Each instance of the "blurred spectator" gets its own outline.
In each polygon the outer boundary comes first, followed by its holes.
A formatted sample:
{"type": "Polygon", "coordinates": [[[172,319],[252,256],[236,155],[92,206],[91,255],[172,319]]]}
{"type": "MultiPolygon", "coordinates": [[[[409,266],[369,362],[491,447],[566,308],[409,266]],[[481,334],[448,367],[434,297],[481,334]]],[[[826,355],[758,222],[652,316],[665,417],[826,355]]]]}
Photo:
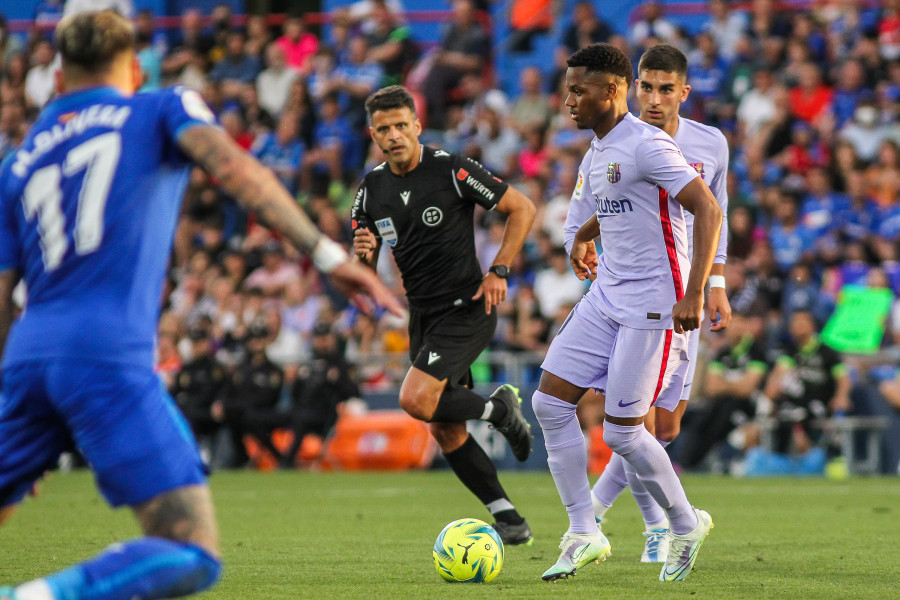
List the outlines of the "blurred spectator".
{"type": "Polygon", "coordinates": [[[744,13],[731,10],[728,0],[709,0],[707,7],[710,18],[704,25],[704,30],[711,35],[722,56],[726,61],[730,61],[736,57],[738,44],[748,30],[748,20],[744,13]]]}
{"type": "Polygon", "coordinates": [[[841,127],[851,119],[857,107],[871,92],[865,89],[865,72],[860,62],[856,60],[847,60],[837,71],[834,93],[831,104],[831,108],[837,127],[841,127]]]}
{"type": "Polygon", "coordinates": [[[294,436],[292,445],[282,457],[281,467],[292,468],[305,436],[311,434],[324,439],[337,423],[339,407],[346,401],[360,396],[359,387],[340,349],[337,335],[328,323],[320,322],[312,329],[312,358],[299,369],[291,391],[291,408],[290,423],[294,436]]]}
{"type": "Polygon", "coordinates": [[[242,31],[235,26],[232,5],[227,2],[218,2],[213,8],[210,15],[211,27],[210,27],[213,43],[213,47],[210,52],[210,60],[214,63],[218,63],[230,52],[228,47],[230,34],[236,31],[242,31]]]}
{"type": "Polygon", "coordinates": [[[498,327],[504,346],[510,350],[521,352],[540,352],[545,350],[547,346],[546,341],[548,326],[548,321],[542,316],[540,307],[532,287],[527,285],[520,285],[509,306],[503,309],[510,312],[499,322],[498,327]]]}
{"type": "Polygon", "coordinates": [[[487,33],[477,19],[474,6],[471,0],[453,0],[451,21],[436,52],[427,56],[428,63],[427,72],[419,88],[419,92],[423,94],[426,102],[427,126],[433,129],[444,129],[449,99],[448,95],[460,82],[464,75],[469,74],[481,75],[486,60],[490,53],[490,41],[487,33]]]}
{"type": "Polygon", "coordinates": [[[702,33],[695,36],[696,50],[689,54],[691,93],[688,100],[695,104],[700,100],[702,114],[713,115],[718,115],[718,103],[725,94],[725,87],[727,82],[728,66],[721,54],[712,35],[707,33],[702,33]]]}
{"type": "Polygon", "coordinates": [[[273,170],[281,182],[292,194],[296,194],[298,189],[300,169],[306,149],[299,137],[299,129],[298,114],[287,111],[281,114],[276,130],[258,137],[252,149],[253,154],[265,165],[273,170]]]}
{"type": "Polygon", "coordinates": [[[704,391],[707,401],[688,422],[687,431],[683,438],[683,448],[680,454],[682,465],[687,468],[695,468],[700,465],[709,452],[728,438],[730,433],[756,416],[757,396],[769,370],[761,337],[763,322],[761,307],[754,307],[748,313],[734,312],[731,322],[725,332],[725,344],[707,365],[704,391]]]}
{"type": "Polygon", "coordinates": [[[256,81],[256,87],[260,105],[270,114],[277,117],[281,114],[289,97],[293,83],[299,76],[297,71],[287,68],[284,51],[279,45],[271,44],[265,51],[268,67],[260,73],[256,81]]]}
{"type": "Polygon", "coordinates": [[[91,11],[96,11],[108,9],[114,10],[123,16],[130,18],[134,17],[134,6],[132,0],[66,0],[64,10],[64,16],[68,16],[82,12],[91,11]]]}
{"type": "Polygon", "coordinates": [[[39,110],[52,97],[56,90],[56,68],[53,64],[55,52],[51,43],[46,40],[39,40],[35,45],[32,55],[32,64],[25,78],[25,97],[28,107],[39,110]]]}
{"type": "Polygon", "coordinates": [[[287,66],[302,74],[308,74],[311,67],[311,58],[316,52],[319,46],[318,38],[313,34],[306,31],[303,19],[294,17],[286,20],[284,24],[284,35],[276,40],[276,44],[283,50],[287,66]]]}
{"type": "Polygon", "coordinates": [[[377,28],[377,24],[379,5],[383,5],[386,8],[399,19],[404,13],[404,8],[400,0],[357,0],[349,6],[349,18],[355,23],[357,23],[365,34],[370,34],[377,28]]]}
{"type": "Polygon", "coordinates": [[[813,124],[829,109],[833,94],[833,90],[823,82],[819,66],[808,61],[799,68],[797,85],[790,90],[789,97],[792,114],[797,118],[813,124]]]}
{"type": "Polygon", "coordinates": [[[763,40],[768,38],[774,40],[787,38],[791,32],[791,23],[785,14],[778,10],[773,0],[752,0],[750,19],[750,30],[752,35],[758,39],[763,40]]]}
{"type": "Polygon", "coordinates": [[[23,99],[10,99],[0,102],[0,162],[19,145],[24,137],[27,130],[26,109],[23,99]]]}
{"type": "MultiPolygon", "coordinates": [[[[273,41],[273,37],[266,20],[266,15],[255,14],[248,16],[246,24],[246,32],[247,38],[245,44],[245,52],[250,56],[254,57],[262,63],[269,60],[267,50],[273,41]]],[[[265,62],[266,66],[271,66],[271,62],[265,62]]]]}
{"type": "Polygon", "coordinates": [[[272,131],[276,127],[276,122],[274,118],[266,109],[261,106],[259,96],[255,86],[247,86],[243,88],[240,100],[240,107],[249,131],[257,138],[272,131]]]}
{"type": "Polygon", "coordinates": [[[185,363],[175,377],[169,391],[185,417],[202,448],[211,451],[215,437],[222,426],[221,401],[226,382],[226,373],[224,367],[215,359],[210,331],[201,327],[195,327],[188,332],[188,336],[191,341],[191,359],[185,363]]]}
{"type": "Polygon", "coordinates": [[[594,43],[603,42],[608,42],[612,34],[612,30],[607,23],[601,20],[597,14],[593,3],[588,0],[583,0],[576,3],[572,9],[571,21],[562,35],[561,44],[567,56],[582,48],[594,43]]]}
{"type": "Polygon", "coordinates": [[[506,116],[509,112],[508,103],[503,93],[498,90],[492,90],[485,94],[483,103],[478,112],[476,128],[476,133],[472,141],[480,147],[482,157],[481,161],[487,169],[494,172],[501,178],[507,178],[515,172],[517,157],[521,149],[521,140],[516,130],[506,124],[506,116]]]}
{"type": "Polygon", "coordinates": [[[586,292],[585,284],[577,279],[570,269],[567,253],[564,249],[556,247],[550,251],[548,267],[537,272],[534,284],[534,293],[539,304],[541,315],[546,319],[551,320],[555,318],[560,306],[566,303],[576,304],[586,292]]]}
{"type": "Polygon", "coordinates": [[[519,77],[520,93],[513,101],[508,114],[509,118],[509,124],[522,135],[529,130],[546,128],[554,112],[551,106],[549,96],[542,89],[543,75],[537,67],[530,66],[523,69],[519,77]]]}
{"type": "Polygon", "coordinates": [[[881,56],[886,60],[891,61],[900,58],[900,6],[896,0],[890,0],[883,3],[884,6],[882,16],[878,25],[878,42],[881,56]]]}
{"type": "Polygon", "coordinates": [[[839,354],[821,342],[817,334],[818,328],[811,312],[802,310],[792,313],[789,328],[791,341],[787,348],[778,358],[774,369],[769,376],[764,389],[765,395],[774,401],[777,423],[774,435],[774,456],[759,447],[748,452],[746,474],[803,473],[822,473],[827,452],[818,443],[823,440],[823,430],[813,426],[814,422],[836,414],[843,415],[851,409],[849,376],[839,354]],[[788,454],[795,460],[787,462],[783,460],[788,454]],[[787,470],[779,465],[789,464],[787,470]]]}
{"type": "Polygon", "coordinates": [[[145,90],[154,89],[161,85],[162,61],[165,54],[165,42],[164,37],[157,36],[155,31],[152,12],[143,8],[138,14],[135,21],[135,48],[144,78],[144,84],[141,89],[145,90]]]}
{"type": "Polygon", "coordinates": [[[34,21],[35,25],[43,27],[52,27],[63,17],[63,0],[43,0],[37,4],[34,10],[34,21]]]}
{"type": "Polygon", "coordinates": [[[313,178],[327,173],[331,181],[338,182],[342,180],[345,167],[358,168],[362,153],[361,143],[348,121],[340,115],[339,104],[336,95],[332,94],[325,97],[321,102],[318,120],[313,129],[313,146],[304,159],[304,190],[311,190],[313,178]]]}
{"type": "Polygon", "coordinates": [[[853,117],[838,133],[839,137],[851,144],[859,160],[868,163],[876,158],[879,148],[888,135],[888,130],[879,124],[879,114],[873,97],[869,96],[860,101],[854,112],[853,117]]]}
{"type": "Polygon", "coordinates": [[[257,58],[246,53],[244,49],[245,35],[240,31],[232,31],[227,34],[225,55],[215,66],[210,74],[210,80],[220,84],[223,93],[226,98],[235,98],[240,96],[244,87],[253,85],[261,71],[261,66],[257,58]]]}
{"type": "Polygon", "coordinates": [[[28,64],[26,56],[22,52],[17,52],[9,57],[2,72],[2,77],[0,77],[0,102],[15,101],[21,101],[24,105],[25,99],[25,83],[28,70],[28,64]]]}
{"type": "Polygon", "coordinates": [[[231,376],[227,384],[224,400],[215,411],[227,424],[230,431],[234,455],[232,466],[243,467],[249,460],[244,443],[245,435],[252,438],[277,458],[282,456],[271,440],[271,431],[285,424],[285,416],[279,407],[284,380],[283,370],[270,361],[266,354],[266,346],[274,334],[261,325],[255,325],[250,328],[244,341],[247,353],[246,359],[231,376]]]}
{"type": "Polygon", "coordinates": [[[12,35],[9,29],[7,21],[4,15],[0,12],[0,66],[7,66],[11,57],[22,52],[23,50],[20,40],[16,37],[12,35]]]}
{"type": "Polygon", "coordinates": [[[777,192],[777,203],[774,209],[774,221],[770,227],[769,238],[779,268],[785,274],[807,252],[812,249],[814,238],[812,233],[800,224],[798,202],[795,196],[780,188],[777,192]]]}
{"type": "Polygon", "coordinates": [[[675,43],[678,36],[676,27],[663,17],[663,4],[657,0],[648,0],[639,6],[641,18],[630,27],[631,43],[635,46],[644,49],[655,41],[669,43],[675,43]]]}
{"type": "Polygon", "coordinates": [[[195,9],[186,9],[181,16],[181,28],[171,49],[164,59],[162,65],[162,73],[168,79],[177,81],[193,89],[201,90],[204,77],[209,67],[210,53],[214,44],[214,39],[203,30],[200,11],[195,9]]]}
{"type": "Polygon", "coordinates": [[[354,130],[359,131],[366,125],[365,99],[377,90],[383,76],[383,69],[379,64],[368,59],[368,44],[363,36],[354,36],[349,40],[347,62],[339,63],[330,73],[320,75],[311,90],[315,98],[320,101],[327,96],[336,94],[339,100],[342,115],[354,130]]]}
{"type": "Polygon", "coordinates": [[[834,233],[839,225],[839,217],[850,209],[850,202],[847,196],[833,190],[826,165],[813,165],[806,173],[805,182],[806,194],[802,201],[800,212],[801,224],[817,238],[834,233]]]}
{"type": "Polygon", "coordinates": [[[367,62],[376,62],[382,67],[383,74],[380,86],[400,84],[402,79],[418,58],[419,52],[413,39],[411,29],[401,22],[391,9],[385,0],[372,0],[372,6],[371,21],[366,21],[373,26],[366,34],[366,39],[368,46],[367,62]]]}
{"type": "Polygon", "coordinates": [[[286,259],[284,248],[280,242],[270,241],[263,248],[262,265],[250,273],[244,283],[246,289],[259,289],[267,298],[280,298],[284,293],[286,286],[300,277],[299,267],[286,259]]]}

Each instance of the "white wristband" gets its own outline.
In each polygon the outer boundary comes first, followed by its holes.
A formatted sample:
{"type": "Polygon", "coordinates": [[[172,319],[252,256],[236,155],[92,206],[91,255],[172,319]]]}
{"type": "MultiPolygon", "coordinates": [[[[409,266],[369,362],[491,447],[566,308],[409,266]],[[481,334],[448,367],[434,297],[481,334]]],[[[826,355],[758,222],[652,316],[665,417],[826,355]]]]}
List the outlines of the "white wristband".
{"type": "Polygon", "coordinates": [[[719,288],[724,289],[726,288],[725,279],[724,275],[710,275],[708,278],[709,288],[719,288]]]}
{"type": "Polygon", "coordinates": [[[339,266],[349,260],[349,255],[340,245],[323,235],[318,241],[311,254],[311,258],[316,268],[323,273],[330,273],[339,266]]]}

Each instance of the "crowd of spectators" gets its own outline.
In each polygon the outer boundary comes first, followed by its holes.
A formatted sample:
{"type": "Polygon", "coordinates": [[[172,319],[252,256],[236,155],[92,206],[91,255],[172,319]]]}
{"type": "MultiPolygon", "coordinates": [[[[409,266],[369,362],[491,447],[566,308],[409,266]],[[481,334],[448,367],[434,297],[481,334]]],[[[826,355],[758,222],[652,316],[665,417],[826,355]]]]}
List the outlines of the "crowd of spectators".
{"type": "MultiPolygon", "coordinates": [[[[669,20],[659,2],[646,2],[626,30],[600,19],[590,1],[563,2],[565,10],[533,34],[558,37],[555,56],[534,55],[533,65],[522,70],[516,92],[496,88],[492,55],[500,41],[474,0],[451,0],[445,34],[436,44],[416,40],[396,1],[366,0],[334,13],[327,29],[312,28],[300,15],[279,22],[257,14],[240,21],[224,3],[207,15],[193,9],[183,12],[177,30],[161,30],[147,10],[134,14],[140,61],[146,75],[145,88],[177,84],[199,89],[226,131],[241,145],[271,168],[323,231],[350,247],[349,207],[361,174],[382,160],[368,138],[363,100],[382,85],[403,82],[414,92],[425,129],[423,142],[475,158],[532,198],[540,211],[524,250],[511,268],[509,300],[502,305],[493,349],[539,359],[562,320],[586,289],[569,272],[561,232],[578,165],[592,134],[576,130],[563,105],[565,59],[581,45],[602,41],[618,45],[636,61],[644,49],[661,41],[680,47],[689,57],[691,92],[681,114],[722,129],[730,147],[728,295],[737,314],[763,316],[758,342],[771,366],[789,340],[787,325],[795,311],[808,311],[820,330],[837,306],[842,287],[855,284],[900,292],[900,0],[886,0],[877,6],[844,0],[817,0],[809,9],[780,11],[771,0],[753,0],[744,11],[733,10],[725,0],[709,0],[701,29],[692,34],[669,20]]],[[[250,433],[259,423],[234,425],[234,379],[263,346],[268,364],[281,376],[276,404],[289,405],[316,355],[315,332],[335,334],[340,354],[350,364],[340,375],[358,381],[363,393],[396,386],[405,371],[406,325],[389,316],[366,316],[345,302],[304,258],[247,215],[199,169],[192,173],[177,232],[159,327],[159,370],[175,392],[180,374],[203,356],[221,366],[223,391],[206,403],[198,428],[224,423],[250,433]]],[[[0,159],[14,149],[54,90],[54,50],[48,28],[36,27],[26,35],[13,35],[0,15],[0,159]]],[[[854,370],[855,383],[874,383],[900,411],[900,373],[870,360],[854,370]]],[[[476,213],[477,248],[486,266],[501,237],[504,222],[491,212],[476,213]]],[[[900,306],[896,301],[886,327],[884,348],[900,346],[900,306]]],[[[403,286],[387,252],[378,269],[400,295],[403,286]]],[[[703,356],[712,356],[729,342],[706,332],[703,356]]],[[[53,21],[60,2],[46,2],[51,13],[36,15],[35,25],[53,21]]],[[[516,44],[516,52],[527,52],[531,44],[516,44]]],[[[485,368],[483,378],[504,376],[485,368]]]]}

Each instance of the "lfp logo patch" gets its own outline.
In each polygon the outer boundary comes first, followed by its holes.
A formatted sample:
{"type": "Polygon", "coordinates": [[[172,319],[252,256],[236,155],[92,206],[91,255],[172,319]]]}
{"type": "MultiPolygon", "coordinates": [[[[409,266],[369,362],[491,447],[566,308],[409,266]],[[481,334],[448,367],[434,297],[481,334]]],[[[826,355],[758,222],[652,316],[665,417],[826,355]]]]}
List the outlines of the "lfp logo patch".
{"type": "Polygon", "coordinates": [[[610,183],[614,184],[620,181],[621,176],[620,169],[620,163],[608,163],[607,178],[610,183]]]}
{"type": "Polygon", "coordinates": [[[377,229],[380,235],[385,242],[392,247],[396,246],[398,239],[397,233],[391,218],[389,216],[388,218],[376,220],[375,223],[377,229]]]}
{"type": "Polygon", "coordinates": [[[704,162],[696,162],[694,163],[689,163],[691,167],[695,169],[702,179],[705,179],[704,162]]]}

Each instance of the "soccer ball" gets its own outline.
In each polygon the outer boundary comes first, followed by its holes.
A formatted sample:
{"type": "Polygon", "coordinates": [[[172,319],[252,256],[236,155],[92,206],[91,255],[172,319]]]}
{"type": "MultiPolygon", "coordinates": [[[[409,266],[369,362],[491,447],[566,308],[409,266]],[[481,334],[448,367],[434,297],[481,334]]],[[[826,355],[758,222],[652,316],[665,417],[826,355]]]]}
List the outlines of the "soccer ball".
{"type": "Polygon", "coordinates": [[[450,582],[478,583],[489,582],[497,576],[502,568],[504,556],[504,547],[499,535],[490,525],[477,519],[467,518],[449,523],[439,534],[433,547],[433,557],[435,568],[441,577],[450,582]]]}

